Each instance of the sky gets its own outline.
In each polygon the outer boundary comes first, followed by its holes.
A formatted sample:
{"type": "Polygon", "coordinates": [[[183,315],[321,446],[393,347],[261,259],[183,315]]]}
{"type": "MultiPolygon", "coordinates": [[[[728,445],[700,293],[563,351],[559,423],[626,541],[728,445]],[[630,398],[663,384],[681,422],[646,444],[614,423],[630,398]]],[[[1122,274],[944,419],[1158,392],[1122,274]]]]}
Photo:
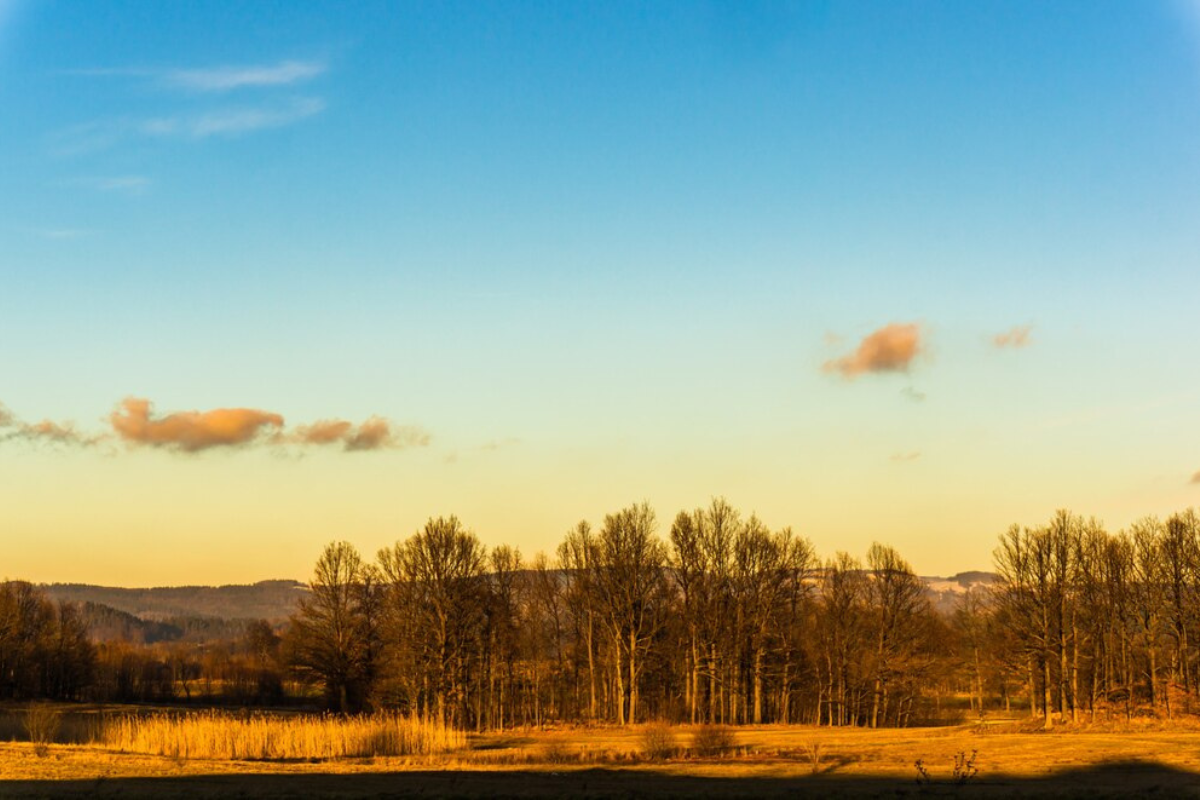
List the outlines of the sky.
{"type": "Polygon", "coordinates": [[[486,543],[551,553],[572,525],[648,500],[664,537],[675,514],[721,497],[774,528],[789,526],[825,556],[887,542],[925,575],[989,568],[997,538],[1010,524],[1041,525],[1060,507],[1102,520],[1110,530],[1200,504],[1200,313],[1200,2],[1018,2],[180,3],[0,1],[0,578],[138,586],[306,579],[325,543],[347,539],[369,557],[437,516],[455,514],[486,543]]]}

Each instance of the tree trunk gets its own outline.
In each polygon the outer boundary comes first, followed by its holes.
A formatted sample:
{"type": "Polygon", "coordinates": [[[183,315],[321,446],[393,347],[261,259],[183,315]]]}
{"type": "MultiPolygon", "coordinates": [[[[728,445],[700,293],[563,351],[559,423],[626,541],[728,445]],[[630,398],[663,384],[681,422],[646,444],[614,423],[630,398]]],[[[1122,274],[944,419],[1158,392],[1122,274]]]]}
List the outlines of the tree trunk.
{"type": "Polygon", "coordinates": [[[755,652],[753,683],[753,704],[754,708],[753,713],[754,724],[758,725],[762,724],[763,716],[763,647],[759,646],[755,652]]]}

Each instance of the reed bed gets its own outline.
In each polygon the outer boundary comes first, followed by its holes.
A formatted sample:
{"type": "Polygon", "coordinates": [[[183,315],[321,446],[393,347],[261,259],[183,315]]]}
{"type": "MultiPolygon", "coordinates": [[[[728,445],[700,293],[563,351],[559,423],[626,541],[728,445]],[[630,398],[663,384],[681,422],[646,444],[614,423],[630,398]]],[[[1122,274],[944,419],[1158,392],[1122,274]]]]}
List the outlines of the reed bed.
{"type": "Polygon", "coordinates": [[[246,716],[213,711],[182,714],[157,714],[146,716],[125,716],[106,723],[96,743],[107,749],[188,759],[251,760],[318,760],[355,757],[430,755],[450,752],[466,746],[466,734],[436,722],[395,714],[381,713],[369,716],[299,716],[287,717],[258,714],[246,716]]]}

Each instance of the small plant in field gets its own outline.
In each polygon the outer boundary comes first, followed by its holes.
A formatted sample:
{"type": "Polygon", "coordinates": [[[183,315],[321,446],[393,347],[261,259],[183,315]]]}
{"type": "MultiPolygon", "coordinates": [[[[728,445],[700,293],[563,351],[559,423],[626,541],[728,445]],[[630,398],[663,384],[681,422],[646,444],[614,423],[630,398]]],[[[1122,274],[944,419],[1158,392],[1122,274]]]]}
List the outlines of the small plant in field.
{"type": "Polygon", "coordinates": [[[725,726],[715,725],[702,725],[696,729],[692,736],[691,745],[691,752],[700,757],[710,757],[723,755],[731,751],[734,746],[734,738],[731,730],[725,726]]]}
{"type": "Polygon", "coordinates": [[[977,756],[977,750],[972,750],[969,757],[964,750],[955,755],[955,762],[953,772],[953,780],[958,785],[963,785],[975,778],[978,773],[975,763],[977,756]]]}
{"type": "Polygon", "coordinates": [[[676,755],[678,749],[675,737],[668,725],[662,724],[650,724],[643,730],[641,738],[641,752],[646,759],[657,761],[665,760],[676,755]]]}
{"type": "Polygon", "coordinates": [[[918,785],[928,785],[931,781],[931,777],[926,767],[923,759],[918,759],[914,762],[914,766],[918,774],[916,781],[918,785]]]}
{"type": "MultiPolygon", "coordinates": [[[[62,719],[61,713],[49,705],[41,704],[31,704],[26,710],[23,722],[30,741],[42,749],[47,745],[53,742],[59,730],[62,719]]],[[[38,752],[39,757],[44,754],[42,752],[38,752]]]]}
{"type": "Polygon", "coordinates": [[[813,740],[804,746],[805,752],[809,759],[811,770],[814,775],[819,774],[821,770],[822,754],[822,743],[818,740],[813,740]]]}

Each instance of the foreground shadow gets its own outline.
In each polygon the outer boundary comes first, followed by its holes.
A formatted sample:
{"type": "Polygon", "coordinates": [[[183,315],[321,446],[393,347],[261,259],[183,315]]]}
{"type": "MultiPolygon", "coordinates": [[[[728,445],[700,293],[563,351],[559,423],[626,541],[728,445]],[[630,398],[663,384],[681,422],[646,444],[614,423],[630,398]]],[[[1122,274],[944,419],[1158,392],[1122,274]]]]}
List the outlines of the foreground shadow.
{"type": "Polygon", "coordinates": [[[735,777],[716,778],[668,774],[632,769],[591,769],[559,772],[470,770],[343,774],[261,774],[67,780],[0,781],[0,798],[15,800],[29,798],[213,798],[334,798],[352,800],[359,798],[553,798],[790,797],[1057,797],[1173,797],[1200,794],[1200,775],[1153,763],[1125,762],[1063,772],[1039,779],[984,775],[961,785],[945,782],[918,784],[915,780],[822,776],[793,778],[735,777]]]}

